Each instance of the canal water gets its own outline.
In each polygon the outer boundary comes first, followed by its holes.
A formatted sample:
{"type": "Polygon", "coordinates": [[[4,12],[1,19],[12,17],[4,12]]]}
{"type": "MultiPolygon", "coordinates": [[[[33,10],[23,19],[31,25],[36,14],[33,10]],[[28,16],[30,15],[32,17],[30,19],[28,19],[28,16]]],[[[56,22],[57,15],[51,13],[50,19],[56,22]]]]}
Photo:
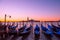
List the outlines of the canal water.
{"type": "MultiPolygon", "coordinates": [[[[24,22],[24,26],[26,23],[27,27],[27,28],[31,25],[29,24],[33,25],[33,28],[31,32],[28,36],[25,37],[19,36],[12,39],[13,35],[4,39],[4,40],[35,40],[34,29],[35,29],[36,25],[37,24],[40,28],[40,38],[39,39],[35,39],[38,40],[60,40],[60,38],[59,38],[54,35],[52,35],[54,36],[49,38],[45,36],[42,32],[41,28],[41,24],[42,24],[47,28],[48,28],[47,25],[48,23],[49,25],[53,24],[58,27],[59,27],[58,24],[60,25],[60,22],[24,22]],[[23,38],[24,39],[22,39],[22,38],[23,38]]],[[[18,22],[18,29],[19,28],[23,27],[23,23],[22,22],[18,22]]],[[[17,22],[15,22],[15,26],[16,24],[17,22]]],[[[9,23],[12,24],[12,23],[13,22],[9,23]]],[[[4,23],[3,22],[3,24],[4,24],[4,23]]],[[[7,22],[7,24],[8,24],[8,23],[7,22]]]]}

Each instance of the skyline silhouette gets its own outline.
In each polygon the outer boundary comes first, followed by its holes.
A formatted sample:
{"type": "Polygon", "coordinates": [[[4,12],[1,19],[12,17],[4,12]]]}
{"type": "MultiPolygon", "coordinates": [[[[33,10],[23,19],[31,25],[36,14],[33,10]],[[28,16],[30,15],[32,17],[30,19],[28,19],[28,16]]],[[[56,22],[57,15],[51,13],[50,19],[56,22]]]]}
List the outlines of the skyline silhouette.
{"type": "Polygon", "coordinates": [[[11,18],[7,17],[7,20],[13,20],[17,21],[26,20],[27,16],[28,17],[31,19],[45,21],[55,21],[60,20],[60,0],[0,0],[0,20],[3,21],[4,21],[4,16],[6,13],[9,17],[10,14],[11,18]]]}

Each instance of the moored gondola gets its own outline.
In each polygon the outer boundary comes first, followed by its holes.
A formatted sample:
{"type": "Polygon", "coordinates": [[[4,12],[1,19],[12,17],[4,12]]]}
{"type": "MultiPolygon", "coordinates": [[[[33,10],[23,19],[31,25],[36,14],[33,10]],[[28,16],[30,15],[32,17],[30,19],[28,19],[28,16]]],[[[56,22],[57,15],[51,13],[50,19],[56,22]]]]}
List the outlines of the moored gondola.
{"type": "Polygon", "coordinates": [[[19,29],[18,30],[18,35],[21,36],[22,36],[21,32],[23,32],[27,25],[25,25],[19,29]]]}
{"type": "Polygon", "coordinates": [[[22,40],[26,39],[29,35],[31,33],[32,25],[29,25],[31,26],[25,29],[23,30],[25,31],[21,32],[22,36],[22,40]]]}
{"type": "Polygon", "coordinates": [[[42,31],[47,37],[51,37],[53,33],[51,32],[53,31],[47,30],[49,29],[45,27],[41,24],[42,31]]]}
{"type": "Polygon", "coordinates": [[[60,24],[57,25],[60,27],[60,24]]]}
{"type": "Polygon", "coordinates": [[[1,23],[0,28],[0,35],[3,39],[3,35],[7,36],[6,35],[7,33],[6,29],[8,27],[4,24],[3,26],[1,23]]]}
{"type": "Polygon", "coordinates": [[[40,35],[40,28],[37,24],[34,30],[35,39],[39,39],[40,35]]]}
{"type": "Polygon", "coordinates": [[[48,25],[48,29],[53,33],[53,30],[51,30],[55,27],[50,26],[52,25],[46,24],[48,25]]]}
{"type": "Polygon", "coordinates": [[[30,34],[32,28],[31,24],[30,27],[24,29],[22,33],[21,31],[21,34],[22,36],[30,34]]]}
{"type": "Polygon", "coordinates": [[[16,36],[17,35],[17,31],[16,28],[18,27],[18,23],[15,27],[14,25],[15,24],[11,25],[8,27],[8,33],[9,35],[13,35],[16,36]]]}
{"type": "Polygon", "coordinates": [[[53,28],[52,29],[54,34],[58,37],[60,37],[60,27],[58,27],[54,25],[52,25],[53,28]]]}
{"type": "Polygon", "coordinates": [[[26,27],[26,25],[25,25],[17,30],[20,32],[24,32],[23,31],[26,27]]]}

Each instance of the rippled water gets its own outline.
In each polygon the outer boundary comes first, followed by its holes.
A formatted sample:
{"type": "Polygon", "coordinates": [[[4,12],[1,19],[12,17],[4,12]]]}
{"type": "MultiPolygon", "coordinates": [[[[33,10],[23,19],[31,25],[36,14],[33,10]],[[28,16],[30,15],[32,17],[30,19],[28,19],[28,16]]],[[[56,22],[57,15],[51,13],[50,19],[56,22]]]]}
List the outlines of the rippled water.
{"type": "MultiPolygon", "coordinates": [[[[24,26],[26,24],[28,28],[30,25],[30,24],[33,25],[34,28],[36,25],[37,24],[40,28],[41,26],[39,25],[43,24],[46,28],[48,23],[50,26],[52,24],[56,26],[58,26],[58,23],[60,26],[60,22],[24,22],[24,26]]],[[[23,22],[18,22],[18,25],[19,28],[23,26],[23,22]]],[[[13,22],[8,23],[11,25],[12,25],[13,22]]],[[[15,26],[17,23],[17,22],[15,22],[15,26]]],[[[8,24],[7,22],[6,24],[8,24]]],[[[3,22],[3,24],[4,24],[4,23],[3,22]]]]}
{"type": "MultiPolygon", "coordinates": [[[[60,25],[60,22],[24,22],[24,26],[26,23],[27,27],[29,27],[31,23],[31,25],[33,25],[33,28],[35,28],[36,24],[38,25],[40,28],[42,23],[44,26],[47,27],[47,24],[51,25],[51,23],[55,25],[58,26],[58,23],[60,25]]],[[[43,34],[40,29],[40,40],[48,40],[49,38],[47,38],[43,34]]],[[[34,40],[34,31],[31,32],[31,34],[26,38],[26,40],[28,39],[29,40],[30,39],[30,40],[34,40]],[[33,34],[32,34],[33,33],[33,34]]],[[[23,22],[18,22],[18,28],[23,27],[23,22]]],[[[52,37],[52,40],[58,40],[59,38],[56,37],[56,36],[54,36],[52,37]]],[[[17,22],[15,22],[15,26],[17,24],[17,22]]],[[[11,24],[12,25],[12,22],[10,23],[9,24],[11,24]]],[[[20,37],[19,40],[20,40],[20,37]]],[[[3,24],[4,24],[4,23],[3,24]]],[[[7,23],[8,24],[8,23],[7,23]]],[[[17,38],[18,39],[18,38],[17,38]]]]}

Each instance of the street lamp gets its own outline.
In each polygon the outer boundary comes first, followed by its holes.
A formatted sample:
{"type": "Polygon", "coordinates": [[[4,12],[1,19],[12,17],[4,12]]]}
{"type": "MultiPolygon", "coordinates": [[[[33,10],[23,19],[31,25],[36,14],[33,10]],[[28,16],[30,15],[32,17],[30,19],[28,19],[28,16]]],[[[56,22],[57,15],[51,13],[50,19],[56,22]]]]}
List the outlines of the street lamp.
{"type": "MultiPolygon", "coordinates": [[[[5,26],[6,24],[6,19],[7,15],[5,13],[5,26]]],[[[8,17],[11,18],[11,16],[8,17]]]]}

